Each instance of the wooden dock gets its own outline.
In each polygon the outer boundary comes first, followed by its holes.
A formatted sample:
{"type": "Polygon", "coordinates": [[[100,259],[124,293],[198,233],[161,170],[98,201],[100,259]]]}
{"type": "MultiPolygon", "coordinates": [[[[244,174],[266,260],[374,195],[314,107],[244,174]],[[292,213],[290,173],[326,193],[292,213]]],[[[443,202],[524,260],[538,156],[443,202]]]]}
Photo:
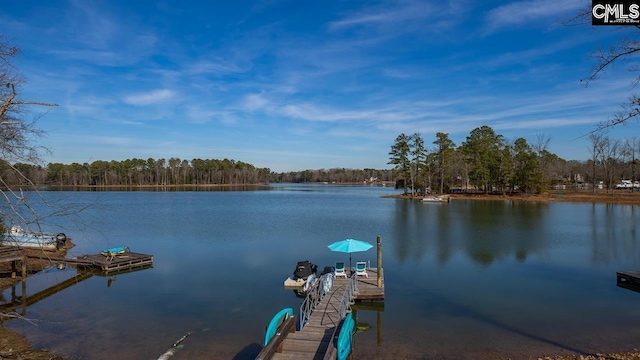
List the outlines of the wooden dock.
{"type": "MultiPolygon", "coordinates": [[[[26,291],[26,281],[22,280],[22,292],[20,296],[15,295],[15,285],[12,289],[12,297],[10,302],[0,304],[0,312],[6,312],[17,311],[17,309],[22,308],[21,315],[25,316],[27,307],[36,303],[67,288],[79,283],[94,276],[102,276],[107,278],[107,286],[109,287],[114,280],[116,275],[142,270],[152,267],[152,265],[141,262],[136,262],[133,267],[127,267],[121,266],[117,268],[104,271],[99,267],[93,266],[82,266],[78,267],[78,263],[73,263],[77,268],[77,274],[73,277],[51,286],[32,295],[27,296],[26,291]]],[[[61,261],[58,257],[59,263],[66,263],[66,261],[61,261]]],[[[66,260],[77,261],[77,259],[63,259],[66,260]]]]}
{"type": "MultiPolygon", "coordinates": [[[[352,278],[341,277],[333,279],[332,286],[328,292],[324,293],[329,282],[325,282],[326,277],[320,276],[320,282],[313,287],[301,307],[299,316],[301,320],[300,332],[296,332],[291,326],[291,318],[284,319],[274,334],[272,333],[274,321],[281,317],[282,311],[276,314],[269,324],[265,346],[255,360],[332,360],[336,359],[339,351],[342,357],[352,350],[353,341],[350,329],[358,323],[354,315],[358,303],[368,306],[376,305],[379,321],[385,295],[384,286],[384,274],[382,266],[382,244],[381,237],[377,235],[377,268],[366,268],[367,276],[360,276],[353,278],[356,274],[346,274],[352,278]]],[[[290,313],[291,309],[282,309],[290,313]]],[[[379,343],[381,337],[379,332],[379,343]]]]}
{"type": "MultiPolygon", "coordinates": [[[[338,309],[349,280],[341,277],[334,280],[333,287],[324,297],[318,305],[301,331],[281,334],[285,337],[279,347],[280,351],[275,353],[271,359],[278,360],[315,360],[336,359],[336,348],[333,340],[337,336],[336,329],[341,320],[338,309]]],[[[360,276],[357,284],[358,292],[355,296],[355,301],[384,301],[384,279],[381,278],[382,287],[377,287],[377,269],[367,269],[368,278],[360,276]]],[[[258,359],[269,359],[269,357],[263,357],[259,355],[258,359]]]]}
{"type": "Polygon", "coordinates": [[[622,271],[617,273],[617,286],[638,292],[640,292],[640,271],[622,271]]]}
{"type": "Polygon", "coordinates": [[[84,255],[74,258],[51,257],[40,255],[27,255],[27,257],[48,260],[53,263],[64,264],[81,268],[91,268],[98,269],[105,273],[117,272],[139,268],[145,268],[152,267],[153,261],[153,256],[145,254],[129,252],[110,257],[99,254],[84,255]]]}
{"type": "Polygon", "coordinates": [[[0,247],[0,263],[11,263],[11,277],[14,278],[16,277],[18,271],[17,267],[17,263],[21,261],[21,279],[24,281],[27,275],[26,260],[25,253],[21,249],[12,247],[0,247]]]}
{"type": "Polygon", "coordinates": [[[620,284],[624,284],[631,285],[640,286],[640,271],[620,271],[622,272],[617,272],[617,283],[620,284]]]}

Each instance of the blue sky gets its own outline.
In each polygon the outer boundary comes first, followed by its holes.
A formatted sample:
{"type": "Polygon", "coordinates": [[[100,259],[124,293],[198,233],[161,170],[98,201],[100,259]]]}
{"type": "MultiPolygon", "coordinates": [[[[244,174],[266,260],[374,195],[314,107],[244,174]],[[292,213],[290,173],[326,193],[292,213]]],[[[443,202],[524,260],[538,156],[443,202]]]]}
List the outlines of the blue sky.
{"type": "MultiPolygon", "coordinates": [[[[587,88],[580,82],[594,65],[588,56],[599,45],[606,46],[631,29],[623,27],[564,26],[560,23],[591,4],[583,0],[484,1],[470,0],[432,1],[122,1],[54,0],[4,2],[0,10],[0,31],[24,52],[15,62],[28,81],[23,88],[23,99],[58,103],[60,107],[34,110],[46,112],[37,125],[48,133],[40,142],[53,152],[44,161],[65,163],[134,158],[233,159],[278,171],[330,168],[388,168],[388,153],[397,134],[420,132],[430,148],[437,132],[447,133],[458,146],[473,129],[486,124],[508,139],[523,137],[532,143],[540,132],[551,139],[549,150],[566,159],[587,160],[590,156],[585,135],[599,122],[611,117],[634,89],[627,64],[618,64],[587,88]]],[[[610,132],[614,138],[634,137],[639,126],[635,122],[610,132]]]]}

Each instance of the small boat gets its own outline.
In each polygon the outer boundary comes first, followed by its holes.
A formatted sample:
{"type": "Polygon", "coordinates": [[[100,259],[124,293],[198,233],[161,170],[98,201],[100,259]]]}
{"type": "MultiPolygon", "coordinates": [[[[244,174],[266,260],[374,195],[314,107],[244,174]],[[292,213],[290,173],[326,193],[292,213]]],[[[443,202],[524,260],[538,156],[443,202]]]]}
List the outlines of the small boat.
{"type": "Polygon", "coordinates": [[[439,195],[437,196],[427,196],[422,198],[422,202],[450,202],[450,196],[446,195],[439,195]]]}
{"type": "Polygon", "coordinates": [[[34,248],[53,251],[66,248],[66,243],[67,237],[63,232],[56,235],[43,233],[26,232],[21,226],[12,226],[8,232],[3,233],[0,237],[0,245],[5,246],[11,246],[25,248],[34,248]]]}
{"type": "Polygon", "coordinates": [[[317,269],[317,265],[316,265],[307,260],[298,262],[292,276],[288,278],[284,281],[284,286],[287,288],[293,288],[297,290],[301,290],[304,292],[308,291],[311,287],[316,278],[317,269]]]}

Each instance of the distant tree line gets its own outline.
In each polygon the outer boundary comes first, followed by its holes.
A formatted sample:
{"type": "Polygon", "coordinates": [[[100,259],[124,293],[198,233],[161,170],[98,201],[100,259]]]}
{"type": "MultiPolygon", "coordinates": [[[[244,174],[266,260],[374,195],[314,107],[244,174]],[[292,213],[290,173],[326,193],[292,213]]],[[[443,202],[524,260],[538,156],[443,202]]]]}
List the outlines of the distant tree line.
{"type": "Polygon", "coordinates": [[[490,126],[482,126],[471,131],[464,142],[458,146],[445,133],[437,132],[433,149],[426,149],[422,136],[418,133],[411,135],[401,134],[397,136],[389,154],[389,164],[394,165],[393,174],[397,187],[404,189],[405,194],[425,193],[432,189],[443,193],[457,191],[491,193],[538,193],[552,187],[570,186],[576,188],[593,188],[600,187],[613,190],[615,183],[621,179],[629,179],[636,180],[635,168],[640,150],[640,142],[635,139],[627,140],[613,140],[602,134],[594,134],[590,137],[592,158],[586,161],[567,161],[548,151],[550,139],[539,133],[533,145],[528,143],[526,139],[520,138],[510,141],[498,134],[490,126]]]}
{"type": "Polygon", "coordinates": [[[307,183],[316,182],[339,183],[370,183],[393,182],[393,173],[391,170],[359,169],[333,168],[329,169],[309,170],[280,173],[272,173],[271,182],[282,183],[307,183]]]}
{"type": "Polygon", "coordinates": [[[134,158],[121,161],[104,161],[100,160],[89,163],[75,164],[50,163],[45,167],[24,163],[9,164],[5,161],[0,161],[0,177],[8,185],[26,185],[28,181],[39,186],[153,186],[180,185],[235,185],[260,184],[274,182],[293,182],[297,183],[318,182],[339,183],[392,182],[392,170],[387,170],[338,168],[278,173],[271,172],[269,168],[259,168],[245,162],[226,159],[221,160],[211,159],[194,159],[190,161],[177,158],[163,159],[140,159],[134,158]]]}
{"type": "MultiPolygon", "coordinates": [[[[121,161],[104,161],[100,160],[89,163],[74,163],[70,164],[54,163],[49,163],[46,168],[36,165],[20,163],[13,164],[23,175],[37,185],[78,186],[128,186],[151,185],[193,185],[232,184],[236,185],[266,183],[270,181],[270,168],[258,168],[243,161],[207,159],[182,160],[177,158],[163,159],[157,159],[150,158],[146,160],[134,158],[121,161]]],[[[0,164],[0,176],[9,185],[21,185],[23,177],[15,177],[13,172],[8,171],[9,165],[5,162],[0,164]]]]}

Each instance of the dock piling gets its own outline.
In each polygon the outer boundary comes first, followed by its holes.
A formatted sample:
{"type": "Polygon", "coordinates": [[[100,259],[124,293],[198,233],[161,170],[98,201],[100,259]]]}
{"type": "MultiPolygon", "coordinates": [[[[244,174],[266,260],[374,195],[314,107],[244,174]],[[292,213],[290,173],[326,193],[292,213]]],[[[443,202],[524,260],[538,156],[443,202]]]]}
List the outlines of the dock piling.
{"type": "Polygon", "coordinates": [[[379,234],[377,237],[377,287],[382,287],[382,248],[381,237],[379,234]]]}

